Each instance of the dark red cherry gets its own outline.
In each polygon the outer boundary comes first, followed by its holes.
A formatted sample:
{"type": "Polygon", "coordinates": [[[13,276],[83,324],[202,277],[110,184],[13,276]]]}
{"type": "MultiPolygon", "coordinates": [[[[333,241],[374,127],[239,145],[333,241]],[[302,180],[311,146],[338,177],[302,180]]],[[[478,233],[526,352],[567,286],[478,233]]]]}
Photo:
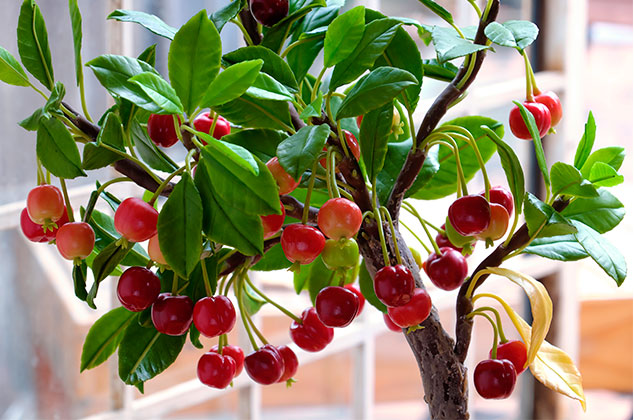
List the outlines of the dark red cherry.
{"type": "Polygon", "coordinates": [[[289,0],[250,0],[250,8],[254,18],[263,25],[269,27],[274,25],[288,15],[289,9],[289,0]]]}
{"type": "Polygon", "coordinates": [[[266,344],[256,351],[248,355],[245,359],[245,369],[250,378],[259,384],[266,385],[277,383],[284,373],[284,360],[275,346],[266,344]]]}
{"type": "MultiPolygon", "coordinates": [[[[234,377],[236,377],[242,372],[244,363],[244,358],[245,358],[243,350],[239,347],[234,345],[225,345],[222,349],[222,355],[233,358],[236,364],[236,368],[235,372],[234,377]]],[[[218,345],[214,345],[210,350],[210,352],[214,352],[218,353],[218,345]]]]}
{"type": "MultiPolygon", "coordinates": [[[[147,127],[148,134],[150,138],[157,146],[170,147],[177,143],[178,139],[172,115],[165,115],[151,114],[148,120],[147,127]]],[[[178,120],[180,124],[180,116],[178,120]]]]}
{"type": "Polygon", "coordinates": [[[563,113],[562,105],[560,99],[557,94],[552,91],[548,91],[538,95],[534,97],[535,102],[543,104],[549,109],[551,117],[551,127],[556,126],[560,121],[562,119],[563,113]]]}
{"type": "Polygon", "coordinates": [[[230,332],[234,327],[236,320],[236,313],[233,305],[230,299],[222,295],[211,297],[204,297],[197,301],[193,310],[193,322],[200,333],[207,337],[215,337],[230,332]]]}
{"type": "Polygon", "coordinates": [[[490,218],[490,207],[489,203],[483,196],[477,195],[468,195],[459,198],[453,202],[449,208],[448,215],[451,224],[458,233],[463,236],[473,236],[485,230],[488,226],[490,218]]]}
{"type": "Polygon", "coordinates": [[[400,265],[384,267],[377,272],[374,278],[374,290],[379,300],[387,306],[395,307],[403,305],[410,301],[415,285],[414,279],[409,269],[405,265],[400,265]]]}
{"type": "MultiPolygon", "coordinates": [[[[551,126],[551,115],[547,106],[538,102],[524,102],[523,104],[526,108],[534,117],[539,133],[540,138],[546,135],[551,126]]],[[[518,106],[514,106],[511,110],[509,116],[509,125],[512,132],[517,138],[527,140],[533,140],[529,130],[522,117],[520,110],[518,106]]]]}
{"type": "Polygon", "coordinates": [[[513,363],[508,360],[502,359],[490,359],[479,362],[474,371],[474,385],[479,395],[487,399],[503,399],[507,398],[512,394],[515,384],[517,375],[513,363]]]}
{"type": "MultiPolygon", "coordinates": [[[[489,193],[489,199],[490,203],[500,204],[505,207],[509,215],[512,215],[514,208],[514,200],[512,194],[508,190],[503,187],[499,186],[495,186],[490,188],[489,193]]],[[[483,191],[478,195],[485,196],[485,192],[483,191]]]]}
{"type": "MultiPolygon", "coordinates": [[[[521,341],[516,340],[512,340],[505,343],[500,343],[497,348],[497,359],[505,359],[511,361],[515,368],[517,375],[519,375],[526,369],[525,364],[527,360],[527,349],[525,344],[521,341]]],[[[491,358],[491,351],[490,353],[489,352],[491,358]]]]}
{"type": "Polygon", "coordinates": [[[188,330],[192,322],[193,304],[191,300],[188,296],[172,295],[169,293],[161,293],[152,306],[151,317],[156,330],[162,333],[173,336],[179,336],[185,334],[188,330]]]}
{"type": "Polygon", "coordinates": [[[356,294],[359,300],[359,308],[356,315],[358,317],[361,313],[364,307],[365,302],[365,298],[359,289],[355,286],[351,284],[348,284],[344,286],[344,287],[349,290],[356,294]]]}
{"type": "Polygon", "coordinates": [[[290,262],[298,262],[301,264],[309,264],[318,257],[324,248],[326,240],[324,236],[317,228],[299,223],[287,226],[282,233],[281,238],[281,246],[285,255],[290,262]]]}
{"type": "MultiPolygon", "coordinates": [[[[203,112],[196,117],[193,122],[194,128],[198,131],[208,134],[211,134],[211,128],[213,124],[213,117],[211,117],[209,112],[203,112]]],[[[230,134],[231,130],[229,122],[222,116],[218,116],[214,130],[212,136],[217,139],[220,139],[224,136],[230,134]]],[[[208,143],[201,139],[202,143],[205,145],[208,143]]]]}
{"type": "Polygon", "coordinates": [[[421,288],[415,288],[411,299],[407,304],[397,307],[388,307],[388,314],[390,319],[399,327],[406,328],[418,325],[427,319],[431,311],[432,305],[431,299],[427,291],[421,288]]]}
{"type": "Polygon", "coordinates": [[[277,382],[285,382],[291,379],[296,373],[298,368],[299,362],[297,357],[293,350],[286,345],[282,345],[277,347],[279,353],[282,357],[284,361],[284,371],[281,377],[277,382]]]}
{"type": "Polygon", "coordinates": [[[285,209],[282,202],[280,201],[281,214],[279,215],[274,214],[265,216],[261,216],[263,227],[263,238],[268,239],[278,233],[281,229],[283,225],[285,217],[285,209]]]}
{"type": "Polygon", "coordinates": [[[311,307],[304,310],[301,317],[302,323],[292,322],[290,328],[290,334],[292,341],[305,351],[314,352],[323,350],[332,340],[334,336],[334,330],[326,325],[320,320],[314,307],[311,307]]]}
{"type": "Polygon", "coordinates": [[[388,313],[383,313],[383,319],[387,327],[390,331],[397,332],[402,332],[402,329],[397,325],[394,322],[389,316],[388,313]]]}
{"type": "Polygon", "coordinates": [[[355,293],[343,287],[334,286],[330,286],[321,290],[316,297],[315,307],[320,320],[328,327],[344,327],[350,324],[356,316],[359,309],[359,299],[355,293]]]}
{"type": "Polygon", "coordinates": [[[161,287],[160,279],[153,273],[149,270],[143,267],[135,267],[129,268],[120,276],[117,287],[117,296],[122,305],[127,309],[134,312],[138,312],[144,310],[152,305],[160,293],[161,287]]]}
{"type": "Polygon", "coordinates": [[[197,366],[197,376],[202,383],[213,388],[224,389],[230,384],[235,376],[236,368],[236,362],[232,357],[221,355],[215,352],[209,352],[202,355],[197,366]]]}
{"type": "Polygon", "coordinates": [[[461,286],[468,273],[468,265],[464,256],[459,252],[451,248],[440,248],[441,254],[431,253],[426,262],[425,270],[432,283],[441,289],[449,291],[457,288],[461,286]]]}

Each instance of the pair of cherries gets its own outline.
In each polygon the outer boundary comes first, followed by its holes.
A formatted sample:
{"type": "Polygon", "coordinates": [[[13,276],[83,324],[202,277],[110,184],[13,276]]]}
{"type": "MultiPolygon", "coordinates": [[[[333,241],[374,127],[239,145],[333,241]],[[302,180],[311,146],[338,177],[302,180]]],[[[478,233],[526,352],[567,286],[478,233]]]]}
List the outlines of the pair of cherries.
{"type": "Polygon", "coordinates": [[[474,371],[474,385],[479,395],[487,399],[501,399],[508,398],[513,392],[517,377],[525,370],[525,366],[527,359],[527,350],[525,345],[522,341],[513,340],[498,345],[496,359],[489,359],[479,362],[474,371]]]}
{"type": "MultiPolygon", "coordinates": [[[[173,115],[167,115],[151,114],[148,120],[147,125],[148,137],[158,146],[167,148],[172,146],[178,142],[178,138],[174,122],[173,115]]],[[[194,128],[199,131],[210,134],[213,123],[213,118],[209,112],[203,112],[196,117],[193,122],[194,128]]],[[[230,134],[231,128],[229,122],[221,116],[218,116],[212,136],[218,140],[225,135],[230,134]]],[[[178,120],[180,123],[180,116],[178,120]]]]}
{"type": "MultiPolygon", "coordinates": [[[[523,103],[526,108],[534,117],[539,133],[540,138],[545,136],[549,130],[557,125],[563,116],[563,111],[561,102],[557,94],[551,91],[540,93],[534,97],[534,101],[527,101],[523,103]]],[[[512,132],[517,138],[528,140],[532,139],[530,132],[521,115],[520,108],[516,106],[511,109],[509,116],[509,125],[512,132]]]]}

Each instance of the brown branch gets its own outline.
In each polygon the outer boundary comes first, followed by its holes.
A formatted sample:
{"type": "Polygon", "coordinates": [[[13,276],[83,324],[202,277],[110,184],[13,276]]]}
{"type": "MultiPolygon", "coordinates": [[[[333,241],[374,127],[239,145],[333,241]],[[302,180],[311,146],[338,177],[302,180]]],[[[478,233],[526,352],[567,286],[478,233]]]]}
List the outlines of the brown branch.
{"type": "MultiPolygon", "coordinates": [[[[300,201],[293,197],[289,195],[281,195],[280,198],[281,202],[284,204],[286,215],[292,217],[296,219],[301,220],[303,215],[304,205],[300,201]]],[[[310,206],[308,216],[308,222],[316,223],[319,209],[310,206]]]]}
{"type": "Polygon", "coordinates": [[[239,17],[249,36],[254,45],[259,45],[262,40],[262,35],[258,29],[258,25],[253,16],[248,6],[239,12],[239,17]]]}
{"type": "MultiPolygon", "coordinates": [[[[406,192],[413,184],[425,161],[425,153],[417,148],[429,134],[434,130],[453,102],[463,94],[476,78],[486,54],[486,49],[476,53],[474,66],[472,71],[461,88],[457,88],[458,83],[467,75],[468,67],[466,59],[456,76],[437,98],[427,112],[418,130],[415,142],[416,147],[414,151],[410,152],[402,169],[396,181],[388,202],[387,207],[393,218],[397,218],[401,204],[406,192]]],[[[487,25],[496,19],[499,8],[499,0],[495,0],[492,4],[486,19],[480,21],[474,43],[485,46],[488,41],[484,31],[487,25]]]]}
{"type": "MultiPolygon", "coordinates": [[[[470,343],[473,324],[473,320],[466,317],[473,309],[473,305],[471,299],[467,298],[466,294],[470,282],[466,281],[460,289],[457,297],[456,308],[456,325],[455,329],[456,339],[456,343],[454,351],[459,359],[463,362],[466,358],[470,343]]],[[[473,278],[478,272],[489,267],[496,267],[502,264],[504,258],[514,251],[523,247],[528,244],[530,237],[526,223],[514,233],[506,248],[501,244],[487,257],[483,260],[473,272],[469,279],[473,278]]],[[[553,208],[559,212],[566,208],[570,204],[568,200],[558,199],[553,203],[553,208]]],[[[474,292],[488,277],[488,273],[479,277],[474,287],[474,292]]]]}

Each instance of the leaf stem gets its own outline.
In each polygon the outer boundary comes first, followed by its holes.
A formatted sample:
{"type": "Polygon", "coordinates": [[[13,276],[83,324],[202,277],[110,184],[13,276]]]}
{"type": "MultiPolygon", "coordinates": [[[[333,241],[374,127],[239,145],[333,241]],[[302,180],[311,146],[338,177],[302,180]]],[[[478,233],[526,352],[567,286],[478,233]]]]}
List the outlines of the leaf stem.
{"type": "Polygon", "coordinates": [[[234,19],[230,19],[230,22],[234,24],[239,28],[242,33],[245,40],[248,46],[252,46],[255,44],[254,43],[248,32],[240,20],[233,18],[234,19]]]}
{"type": "MultiPolygon", "coordinates": [[[[153,207],[154,203],[164,189],[176,175],[178,175],[186,170],[186,164],[169,175],[158,187],[148,202],[153,207]]],[[[187,159],[191,156],[188,152],[187,159]]]]}
{"type": "Polygon", "coordinates": [[[65,179],[61,177],[59,177],[59,179],[63,195],[67,210],[69,222],[74,222],[74,216],[66,185],[65,179]]]}
{"type": "Polygon", "coordinates": [[[292,43],[280,54],[281,58],[285,58],[291,50],[300,45],[317,39],[320,38],[320,35],[314,35],[316,36],[309,37],[302,39],[300,39],[292,43]]]}
{"type": "Polygon", "coordinates": [[[207,296],[212,296],[213,294],[212,289],[210,285],[210,280],[209,278],[205,260],[203,258],[200,262],[201,266],[201,270],[202,272],[205,289],[207,296]]]}
{"type": "Polygon", "coordinates": [[[491,317],[482,311],[476,310],[467,315],[467,319],[473,318],[477,315],[483,316],[488,320],[492,327],[493,331],[493,346],[491,350],[491,355],[492,359],[497,359],[497,355],[498,333],[497,328],[495,322],[491,318],[491,317]]]}
{"type": "Polygon", "coordinates": [[[383,226],[381,216],[377,204],[376,181],[376,176],[372,183],[372,197],[373,215],[376,223],[381,245],[384,262],[384,266],[390,266],[390,261],[385,236],[383,230],[383,226]]]}
{"type": "Polygon", "coordinates": [[[316,99],[317,93],[318,90],[322,79],[327,69],[328,68],[324,66],[320,72],[313,86],[313,88],[311,94],[311,102],[312,102],[316,99]]]}
{"type": "Polygon", "coordinates": [[[403,208],[418,219],[424,230],[433,247],[434,251],[437,255],[441,255],[440,249],[438,245],[432,236],[428,228],[427,227],[427,223],[418,212],[411,204],[407,202],[403,202],[403,208]]]}
{"type": "Polygon", "coordinates": [[[302,216],[301,223],[306,224],[308,220],[309,211],[310,207],[310,202],[314,186],[316,173],[317,169],[317,165],[320,160],[316,159],[312,167],[311,174],[308,185],[307,189],[306,198],[304,202],[304,207],[302,212],[302,216]]]}
{"type": "Polygon", "coordinates": [[[525,64],[526,94],[526,102],[534,102],[531,76],[532,72],[532,68],[527,54],[522,48],[521,53],[522,57],[523,56],[525,64]]]}
{"type": "Polygon", "coordinates": [[[379,209],[383,216],[387,219],[390,229],[395,250],[396,258],[398,264],[402,264],[402,260],[399,248],[397,242],[396,238],[396,234],[394,224],[390,214],[386,207],[382,206],[379,209]]]}

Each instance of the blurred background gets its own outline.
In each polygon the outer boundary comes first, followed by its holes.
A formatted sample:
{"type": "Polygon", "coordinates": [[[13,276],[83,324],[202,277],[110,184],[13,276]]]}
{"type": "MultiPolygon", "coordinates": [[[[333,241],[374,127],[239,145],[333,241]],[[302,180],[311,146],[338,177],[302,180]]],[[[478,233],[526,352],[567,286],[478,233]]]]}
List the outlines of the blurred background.
{"type": "MultiPolygon", "coordinates": [[[[84,336],[93,322],[113,305],[111,290],[104,286],[95,312],[74,297],[69,264],[59,258],[54,248],[28,242],[21,234],[18,222],[27,192],[35,185],[35,136],[16,125],[42,103],[31,90],[0,84],[0,191],[0,328],[4,333],[0,343],[0,419],[136,418],[295,419],[428,419],[420,378],[412,353],[402,335],[387,331],[379,313],[367,304],[361,317],[350,327],[337,332],[334,343],[318,355],[298,352],[301,360],[297,381],[290,390],[279,384],[265,388],[252,385],[244,373],[226,393],[203,387],[195,378],[195,365],[202,352],[188,343],[176,363],[156,379],[147,382],[145,396],[118,381],[115,360],[79,375],[79,362],[84,336]]],[[[627,157],[622,170],[626,181],[612,191],[630,210],[634,206],[632,167],[632,1],[620,0],[503,0],[499,20],[529,19],[541,26],[539,41],[529,49],[541,90],[555,90],[564,102],[564,118],[557,133],[544,140],[549,160],[571,161],[590,109],[598,123],[596,147],[618,145],[626,148],[627,157]]],[[[564,264],[526,257],[514,259],[510,265],[544,281],[551,289],[557,312],[549,340],[569,352],[582,372],[589,410],[534,384],[529,373],[523,374],[512,397],[502,401],[482,401],[471,388],[472,419],[632,419],[632,280],[628,278],[620,289],[591,260],[564,264]]],[[[185,3],[165,0],[79,0],[84,22],[84,61],[104,53],[137,55],[152,43],[157,43],[157,68],[166,76],[167,43],[135,25],[104,20],[114,8],[128,8],[156,14],[176,28],[203,7],[211,12],[227,4],[227,0],[190,0],[185,3]]],[[[481,74],[466,100],[447,117],[478,113],[506,123],[512,100],[520,100],[524,93],[524,68],[520,55],[509,49],[497,48],[497,53],[488,55],[481,74]]],[[[71,31],[66,4],[57,0],[38,0],[48,27],[56,78],[67,86],[67,101],[78,109],[80,101],[75,87],[71,31]]],[[[362,4],[393,16],[406,16],[427,24],[443,24],[416,0],[346,1],[346,9],[362,4]]],[[[257,281],[276,298],[286,302],[298,314],[310,303],[307,296],[295,297],[288,272],[257,273],[257,281]]],[[[0,23],[0,44],[17,57],[16,26],[21,2],[4,0],[0,23]]],[[[287,343],[289,320],[265,306],[258,317],[267,336],[277,344],[287,343]]],[[[477,322],[468,362],[470,369],[487,356],[491,340],[490,326],[477,322]]],[[[99,116],[111,103],[88,68],[85,72],[89,110],[99,116]]],[[[446,329],[452,334],[455,293],[441,291],[429,288],[446,329]]],[[[617,230],[607,235],[632,264],[631,238],[634,233],[632,218],[627,216],[617,230]]],[[[107,170],[71,182],[73,204],[84,204],[96,179],[114,175],[107,170]]],[[[474,25],[475,15],[466,0],[438,1],[453,12],[459,26],[474,25]]],[[[426,80],[417,114],[418,121],[444,84],[426,80]]],[[[505,283],[490,281],[488,286],[519,307],[526,304],[519,291],[505,283]]],[[[223,31],[223,47],[226,52],[243,45],[238,29],[229,23],[223,31]]],[[[508,135],[504,138],[517,150],[522,162],[530,162],[532,145],[508,135]]],[[[428,214],[445,214],[449,200],[418,204],[428,214]]],[[[494,184],[507,183],[496,156],[488,165],[494,184]]],[[[529,169],[526,174],[529,189],[537,193],[539,178],[529,169]]],[[[481,246],[469,260],[472,269],[486,253],[481,246]]],[[[412,32],[426,59],[435,54],[412,32]]],[[[235,335],[229,341],[239,342],[245,338],[235,335]]],[[[480,188],[477,176],[471,188],[480,188]]],[[[172,157],[183,159],[177,150],[172,157]]],[[[118,190],[131,195],[135,190],[118,190]]],[[[509,322],[504,331],[514,330],[509,322]]]]}

